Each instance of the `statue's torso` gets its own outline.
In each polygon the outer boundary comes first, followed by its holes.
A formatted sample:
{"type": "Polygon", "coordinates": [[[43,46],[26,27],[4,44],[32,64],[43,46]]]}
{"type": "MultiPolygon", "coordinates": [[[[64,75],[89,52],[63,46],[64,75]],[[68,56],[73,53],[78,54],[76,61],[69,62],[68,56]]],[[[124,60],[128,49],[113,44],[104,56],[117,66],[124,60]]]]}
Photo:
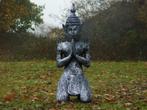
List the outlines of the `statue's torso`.
{"type": "MultiPolygon", "coordinates": [[[[58,47],[61,52],[61,54],[62,58],[63,58],[67,57],[70,53],[72,49],[72,46],[73,44],[70,42],[65,41],[67,42],[62,42],[58,44],[58,47]]],[[[88,44],[83,42],[75,42],[74,44],[76,54],[82,57],[86,56],[85,55],[85,51],[86,52],[88,48],[88,44]]],[[[82,66],[77,60],[75,57],[72,57],[72,58],[68,65],[65,66],[65,70],[67,68],[73,69],[71,68],[80,68],[81,70],[82,66]]]]}

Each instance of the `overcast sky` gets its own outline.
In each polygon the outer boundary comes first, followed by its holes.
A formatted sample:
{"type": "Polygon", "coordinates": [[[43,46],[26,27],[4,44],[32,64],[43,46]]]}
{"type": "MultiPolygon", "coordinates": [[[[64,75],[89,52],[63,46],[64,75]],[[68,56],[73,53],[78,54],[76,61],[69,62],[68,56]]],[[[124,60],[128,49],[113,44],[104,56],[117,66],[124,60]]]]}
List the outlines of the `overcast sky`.
{"type": "Polygon", "coordinates": [[[61,27],[59,26],[63,23],[55,17],[53,17],[54,15],[57,16],[58,14],[59,18],[62,14],[63,16],[63,10],[66,9],[70,8],[72,3],[71,1],[73,0],[30,0],[33,2],[38,5],[42,5],[46,7],[45,8],[43,12],[44,14],[43,19],[45,23],[45,24],[50,25],[56,26],[61,27]],[[53,15],[52,17],[49,15],[53,15]]]}

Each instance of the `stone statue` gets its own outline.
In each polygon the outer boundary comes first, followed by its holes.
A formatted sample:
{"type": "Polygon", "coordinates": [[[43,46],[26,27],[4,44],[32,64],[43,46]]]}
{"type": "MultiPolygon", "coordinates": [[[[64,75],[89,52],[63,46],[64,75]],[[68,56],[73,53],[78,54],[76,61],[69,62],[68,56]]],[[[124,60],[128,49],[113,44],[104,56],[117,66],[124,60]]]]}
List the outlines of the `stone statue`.
{"type": "Polygon", "coordinates": [[[80,19],[76,16],[75,12],[76,12],[74,3],[73,6],[71,10],[70,11],[70,16],[67,18],[66,23],[63,27],[65,33],[65,37],[69,40],[67,40],[63,42],[59,42],[57,45],[57,56],[56,58],[58,67],[64,67],[64,72],[60,79],[58,83],[57,94],[56,99],[57,97],[57,101],[68,101],[71,95],[72,96],[76,96],[83,102],[90,102],[91,100],[91,91],[89,87],[88,83],[83,73],[83,66],[88,67],[90,66],[89,46],[90,45],[86,42],[81,42],[79,36],[80,38],[81,24],[80,19]]]}

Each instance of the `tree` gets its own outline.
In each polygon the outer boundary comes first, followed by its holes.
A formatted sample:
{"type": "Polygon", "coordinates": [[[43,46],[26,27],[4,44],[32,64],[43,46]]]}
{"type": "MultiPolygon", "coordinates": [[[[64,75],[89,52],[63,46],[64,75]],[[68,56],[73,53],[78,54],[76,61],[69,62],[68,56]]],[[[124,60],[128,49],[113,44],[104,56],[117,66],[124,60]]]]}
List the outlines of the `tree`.
{"type": "Polygon", "coordinates": [[[44,14],[42,14],[43,8],[42,6],[38,6],[35,4],[31,2],[29,1],[31,0],[12,0],[6,1],[8,0],[2,0],[0,4],[0,32],[10,32],[8,31],[17,32],[25,32],[29,29],[33,29],[33,26],[37,25],[43,22],[42,18],[40,17],[44,14]]]}
{"type": "Polygon", "coordinates": [[[108,6],[109,8],[109,2],[110,4],[109,0],[75,0],[74,2],[76,5],[79,16],[84,20],[89,18],[90,17],[91,17],[95,15],[101,10],[103,10],[107,8],[108,6]]]}
{"type": "Polygon", "coordinates": [[[138,12],[138,20],[142,22],[144,25],[145,23],[146,28],[147,26],[147,0],[146,2],[143,0],[141,0],[139,3],[140,7],[139,5],[138,12]]]}

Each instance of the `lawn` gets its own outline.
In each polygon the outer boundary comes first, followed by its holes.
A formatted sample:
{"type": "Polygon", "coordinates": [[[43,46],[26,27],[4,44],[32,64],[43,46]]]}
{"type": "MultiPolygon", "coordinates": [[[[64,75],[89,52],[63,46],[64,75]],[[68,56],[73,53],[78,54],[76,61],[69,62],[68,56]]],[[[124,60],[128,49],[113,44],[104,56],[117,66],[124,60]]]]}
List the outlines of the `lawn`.
{"type": "Polygon", "coordinates": [[[57,83],[60,77],[64,70],[57,68],[54,61],[40,60],[31,60],[33,61],[5,62],[0,62],[0,110],[147,110],[147,62],[127,62],[129,61],[121,62],[92,62],[90,68],[84,68],[85,74],[89,82],[93,95],[91,103],[83,103],[78,101],[76,97],[71,97],[71,100],[69,102],[61,103],[56,103],[56,93],[57,83]]]}

